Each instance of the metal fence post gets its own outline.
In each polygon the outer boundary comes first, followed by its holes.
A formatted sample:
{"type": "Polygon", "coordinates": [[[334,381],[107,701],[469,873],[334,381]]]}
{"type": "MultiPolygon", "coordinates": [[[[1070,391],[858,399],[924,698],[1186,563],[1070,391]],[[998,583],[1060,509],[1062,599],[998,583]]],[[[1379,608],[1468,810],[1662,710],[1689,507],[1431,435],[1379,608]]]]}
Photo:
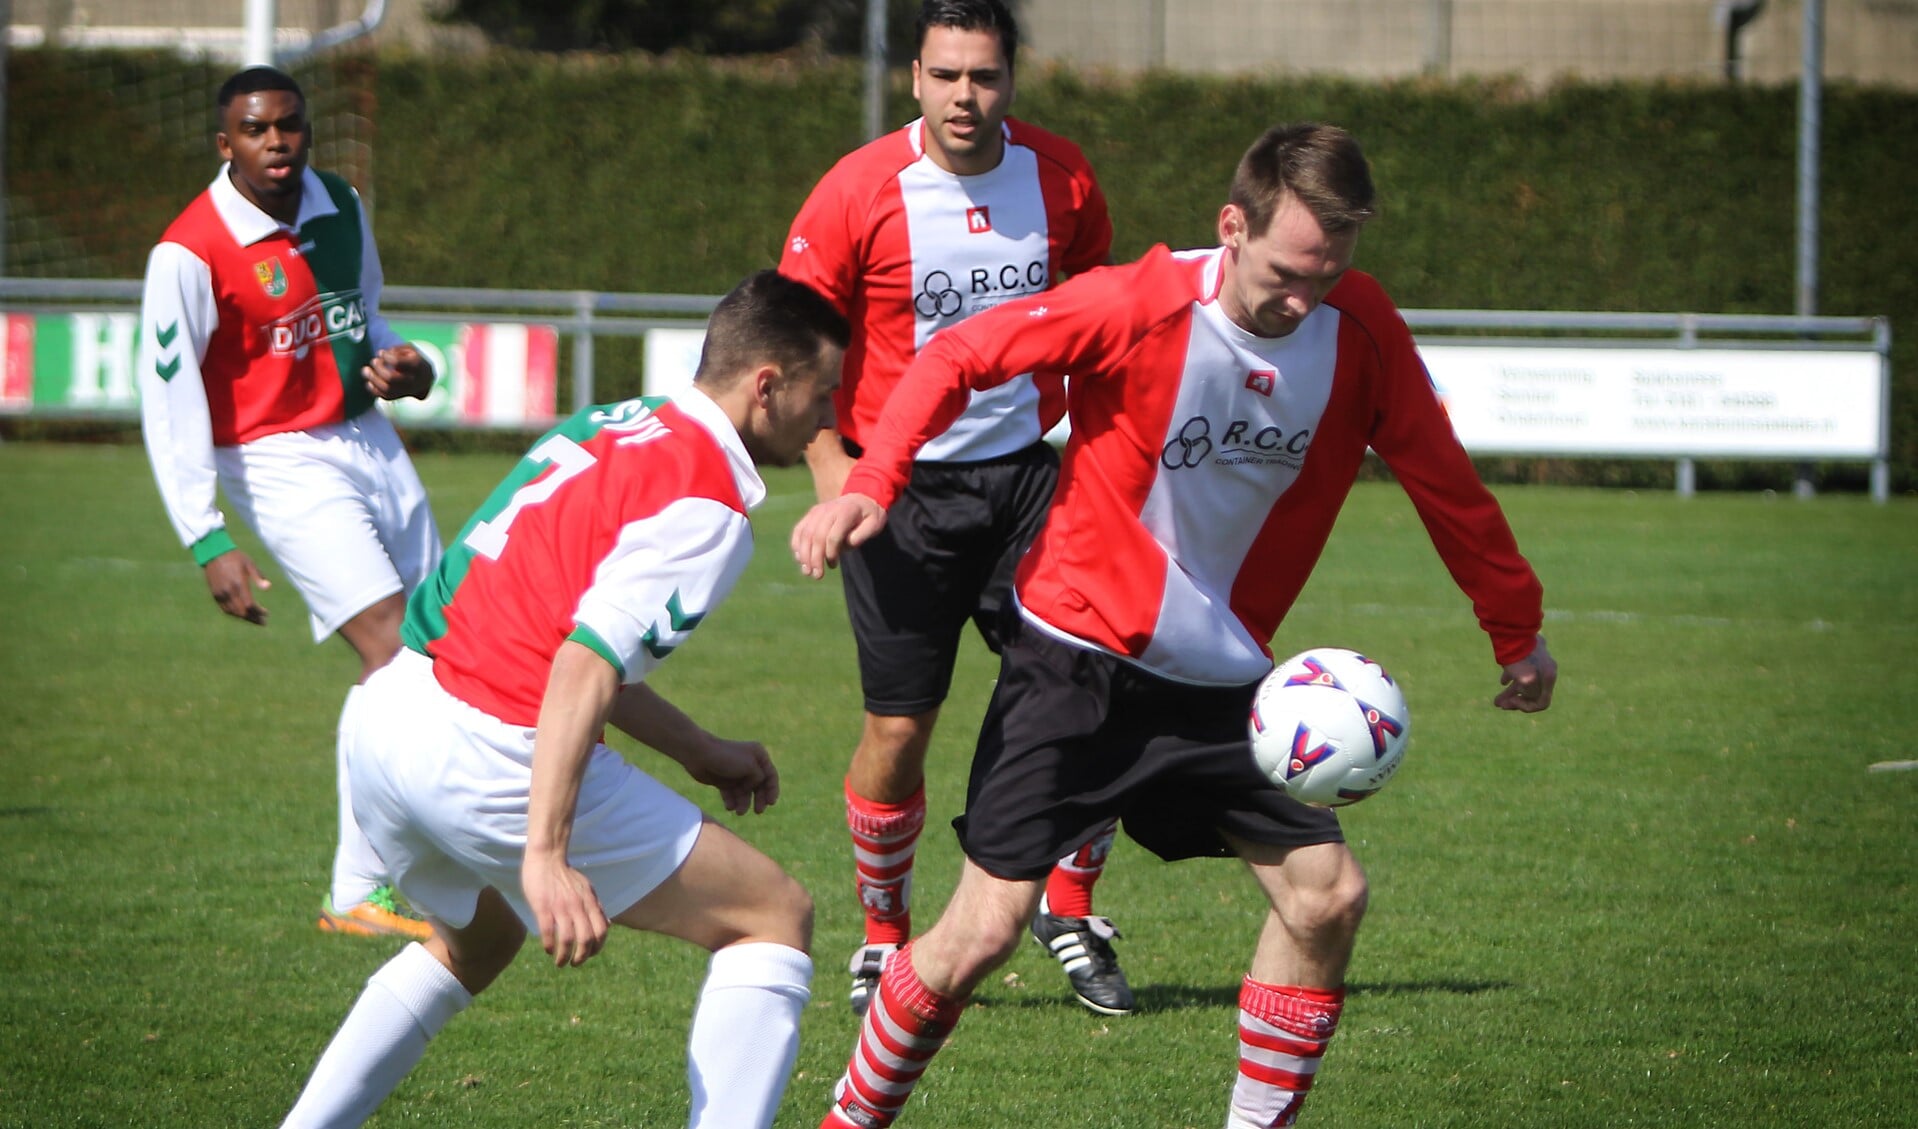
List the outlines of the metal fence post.
{"type": "Polygon", "coordinates": [[[575,413],[594,403],[594,346],[593,321],[596,294],[589,291],[577,291],[574,297],[575,313],[580,323],[574,335],[573,366],[573,404],[575,413]]]}

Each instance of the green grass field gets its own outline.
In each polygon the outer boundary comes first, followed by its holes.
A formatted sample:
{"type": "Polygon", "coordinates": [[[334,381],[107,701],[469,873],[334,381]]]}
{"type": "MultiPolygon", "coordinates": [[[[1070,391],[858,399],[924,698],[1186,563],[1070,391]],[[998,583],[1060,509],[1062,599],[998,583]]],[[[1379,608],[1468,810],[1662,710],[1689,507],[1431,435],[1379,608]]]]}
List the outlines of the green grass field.
{"type": "MultiPolygon", "coordinates": [[[[1918,506],[1842,497],[1674,496],[1536,488],[1499,491],[1548,592],[1548,636],[1563,668],[1558,704],[1535,719],[1496,712],[1490,651],[1396,486],[1364,485],[1354,495],[1325,559],[1273,648],[1350,645],[1386,662],[1406,687],[1415,719],[1408,763],[1384,795],[1348,813],[1347,831],[1374,884],[1343,1025],[1304,1121],[1315,1126],[1914,1126],[1918,1107],[1918,772],[1871,772],[1873,763],[1911,760],[1918,715],[1918,506]]],[[[332,726],[356,664],[341,642],[314,648],[296,595],[276,584],[264,631],[222,618],[171,536],[139,448],[13,444],[0,453],[0,1127],[275,1125],[363,981],[395,946],[318,934],[311,926],[332,844],[332,726]]],[[[1028,945],[980,995],[901,1122],[922,1129],[1027,1125],[1206,1129],[1220,1124],[1234,1068],[1236,991],[1261,915],[1252,883],[1229,861],[1164,865],[1123,841],[1099,892],[1143,1008],[1127,1020],[1100,1019],[1069,1003],[1051,959],[1028,945]]],[[[786,798],[763,817],[726,819],[808,885],[819,902],[818,975],[781,1127],[815,1126],[855,1034],[840,972],[857,934],[839,782],[857,726],[857,682],[835,581],[803,582],[783,547],[809,491],[786,471],[758,516],[762,552],[738,592],[660,672],[659,688],[719,732],[763,739],[781,760],[786,798]]],[[[683,1042],[704,956],[662,939],[622,933],[584,970],[554,971],[535,948],[445,1034],[372,1124],[475,1127],[683,1125],[683,1042]]],[[[932,825],[921,846],[917,904],[927,924],[958,873],[949,818],[994,667],[970,647],[933,756],[932,825]]],[[[449,534],[510,464],[507,457],[427,455],[419,463],[449,534]]],[[[634,757],[682,785],[660,757],[634,757]]]]}

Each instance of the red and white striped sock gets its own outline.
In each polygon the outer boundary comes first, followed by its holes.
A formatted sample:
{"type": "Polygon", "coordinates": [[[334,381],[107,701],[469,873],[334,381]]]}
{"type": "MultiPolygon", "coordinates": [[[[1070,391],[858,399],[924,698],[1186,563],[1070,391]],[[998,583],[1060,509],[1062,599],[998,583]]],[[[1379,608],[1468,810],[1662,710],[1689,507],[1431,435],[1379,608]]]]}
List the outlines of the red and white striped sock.
{"type": "Polygon", "coordinates": [[[1327,1046],[1338,1025],[1344,991],[1263,984],[1247,977],[1242,984],[1240,1000],[1240,1052],[1238,1073],[1225,1129],[1271,1129],[1293,1125],[1314,1081],[1327,1046]]]}
{"type": "Polygon", "coordinates": [[[834,1101],[819,1129],[884,1129],[893,1123],[934,1054],[943,1046],[964,1008],[966,999],[942,996],[926,986],[913,970],[910,945],[899,950],[887,964],[871,1005],[862,1020],[859,1038],[846,1070],[835,1087],[834,1101]]]}
{"type": "Polygon", "coordinates": [[[1109,825],[1104,831],[1071,855],[1059,860],[1048,878],[1044,897],[1046,912],[1065,917],[1085,918],[1092,915],[1092,892],[1105,867],[1114,839],[1115,825],[1109,825]]]}
{"type": "Polygon", "coordinates": [[[858,895],[866,916],[866,940],[873,944],[904,944],[910,936],[910,891],[914,856],[927,811],[923,786],[900,804],[881,803],[856,794],[848,780],[845,786],[847,821],[853,840],[858,895]]]}

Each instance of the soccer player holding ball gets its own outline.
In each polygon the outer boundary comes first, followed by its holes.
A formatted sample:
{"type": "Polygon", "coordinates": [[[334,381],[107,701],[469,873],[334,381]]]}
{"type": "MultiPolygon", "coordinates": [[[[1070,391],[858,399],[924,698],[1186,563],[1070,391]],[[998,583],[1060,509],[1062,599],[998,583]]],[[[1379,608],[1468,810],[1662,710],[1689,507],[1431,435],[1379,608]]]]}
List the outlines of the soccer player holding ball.
{"type": "Polygon", "coordinates": [[[1313,124],[1272,128],[1244,154],[1217,222],[1219,246],[1177,253],[1158,246],[1134,264],[1097,271],[982,314],[934,338],[898,384],[839,497],[816,506],[793,531],[799,566],[813,577],[884,527],[918,450],[960,414],[969,395],[1030,371],[1070,371],[1072,432],[1050,514],[1018,571],[999,679],[980,736],[959,836],[967,861],[941,919],[889,960],[822,1129],[881,1129],[892,1124],[980,982],[1012,952],[1058,849],[1117,817],[1129,836],[1167,860],[1234,854],[1246,864],[1271,905],[1240,992],[1239,1065],[1227,1129],[1292,1125],[1341,1018],[1346,969],[1367,901],[1367,882],[1331,811],[1290,800],[1255,765],[1244,728],[1253,690],[1273,665],[1267,644],[1313,568],[1369,446],[1383,458],[1408,493],[1444,563],[1471,601],[1503,672],[1497,707],[1534,713],[1550,706],[1557,669],[1541,636],[1542,588],[1450,428],[1403,319],[1377,282],[1352,267],[1360,232],[1376,208],[1369,167],[1355,139],[1336,127],[1313,124]]]}

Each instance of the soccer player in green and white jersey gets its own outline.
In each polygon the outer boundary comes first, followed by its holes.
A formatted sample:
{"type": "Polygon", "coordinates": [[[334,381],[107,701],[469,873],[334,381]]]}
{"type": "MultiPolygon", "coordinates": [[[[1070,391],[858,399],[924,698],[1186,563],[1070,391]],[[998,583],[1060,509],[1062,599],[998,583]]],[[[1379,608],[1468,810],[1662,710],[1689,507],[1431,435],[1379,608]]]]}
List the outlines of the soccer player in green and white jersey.
{"type": "MultiPolygon", "coordinates": [[[[338,632],[361,659],[361,681],[396,653],[406,594],[439,560],[440,542],[422,486],[391,423],[374,406],[377,399],[425,398],[435,379],[430,363],[391,330],[377,309],[383,277],[370,226],[355,192],[344,180],[306,167],[312,137],[303,94],[290,76],[259,66],[232,75],[220,89],[218,150],[228,164],[173,223],[149,256],[142,306],[139,374],[143,431],[168,519],[201,566],[212,598],[229,616],[260,625],[268,615],[253,593],[269,583],[228,534],[215,491],[254,529],[308,604],[316,642],[338,632]]],[[[336,933],[425,937],[426,924],[394,906],[383,865],[354,826],[343,775],[338,786],[339,840],[319,928],[336,933]]]]}
{"type": "Polygon", "coordinates": [[[694,780],[714,786],[731,812],[760,811],[778,799],[778,774],[761,744],[713,736],[648,687],[644,679],[727,595],[752,554],[748,513],[766,494],[754,464],[792,465],[831,416],[849,326],[824,296],[771,270],[748,278],[715,308],[692,389],[676,401],[632,400],[583,410],[539,441],[461,531],[439,568],[410,598],[401,654],[370,678],[340,725],[358,820],[404,893],[433,923],[433,938],[407,948],[375,974],[320,1061],[286,1126],[357,1126],[421,1058],[429,1039],[514,959],[530,926],[559,966],[581,964],[600,950],[611,922],[683,939],[713,953],[690,1036],[691,1126],[714,1129],[770,1126],[796,1055],[799,1014],[809,996],[812,904],[804,889],[762,854],[599,741],[608,723],[679,763],[694,780]]]}

